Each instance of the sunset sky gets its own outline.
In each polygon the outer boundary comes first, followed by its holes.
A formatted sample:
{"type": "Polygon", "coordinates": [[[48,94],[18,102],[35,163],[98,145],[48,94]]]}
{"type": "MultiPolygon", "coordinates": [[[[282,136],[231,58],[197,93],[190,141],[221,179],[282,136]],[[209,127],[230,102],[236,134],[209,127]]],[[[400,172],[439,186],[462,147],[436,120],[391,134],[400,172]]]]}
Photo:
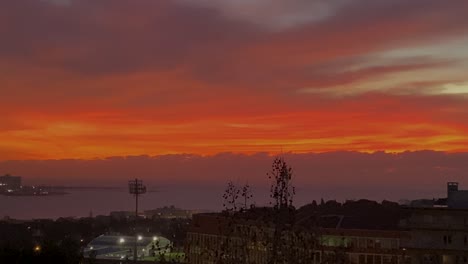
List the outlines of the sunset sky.
{"type": "Polygon", "coordinates": [[[297,153],[343,151],[372,152],[376,151],[395,152],[431,150],[455,153],[468,152],[468,1],[412,0],[377,1],[373,0],[225,0],[137,0],[14,0],[0,3],[0,160],[92,159],[117,156],[183,154],[208,155],[229,152],[241,154],[268,153],[297,153]]]}

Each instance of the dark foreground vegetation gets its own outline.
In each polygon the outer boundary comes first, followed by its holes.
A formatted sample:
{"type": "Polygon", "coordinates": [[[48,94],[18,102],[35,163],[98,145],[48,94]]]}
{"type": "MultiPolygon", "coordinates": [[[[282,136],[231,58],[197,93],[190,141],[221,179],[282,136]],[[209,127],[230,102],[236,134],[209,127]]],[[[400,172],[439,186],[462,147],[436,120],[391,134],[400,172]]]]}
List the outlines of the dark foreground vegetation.
{"type": "MultiPolygon", "coordinates": [[[[102,234],[133,234],[134,219],[116,219],[106,216],[98,216],[93,218],[83,218],[79,219],[61,218],[54,220],[43,220],[25,221],[6,220],[0,221],[0,263],[68,263],[72,264],[79,263],[83,260],[82,249],[94,238],[102,234]]],[[[344,216],[340,224],[342,228],[389,229],[393,229],[398,225],[398,221],[404,212],[398,204],[385,201],[381,203],[367,200],[340,202],[332,201],[315,201],[296,210],[297,220],[305,220],[302,224],[307,225],[318,224],[316,223],[307,223],[308,220],[317,219],[314,215],[321,216],[322,221],[319,225],[327,227],[335,227],[340,220],[336,215],[344,216]]],[[[183,250],[187,230],[191,221],[187,219],[140,219],[139,224],[144,235],[159,235],[169,238],[179,250],[183,250]]],[[[248,211],[260,213],[263,209],[257,208],[248,211]]]]}
{"type": "MultiPolygon", "coordinates": [[[[50,263],[73,264],[80,263],[83,258],[82,250],[92,239],[102,234],[133,234],[134,219],[116,219],[106,216],[100,216],[92,218],[71,219],[69,218],[60,218],[55,221],[51,220],[18,221],[6,219],[0,222],[0,263],[6,263],[10,264],[21,263],[50,263]]],[[[166,237],[174,243],[174,247],[182,249],[187,228],[190,224],[190,220],[184,219],[139,219],[140,234],[149,236],[158,235],[166,237]]]]}

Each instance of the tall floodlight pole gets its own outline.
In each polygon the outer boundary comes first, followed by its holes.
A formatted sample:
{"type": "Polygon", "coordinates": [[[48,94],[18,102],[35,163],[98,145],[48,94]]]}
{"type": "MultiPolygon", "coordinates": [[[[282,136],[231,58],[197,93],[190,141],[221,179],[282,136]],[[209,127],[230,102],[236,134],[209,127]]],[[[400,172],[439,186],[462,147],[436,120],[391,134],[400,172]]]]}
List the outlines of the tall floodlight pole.
{"type": "Polygon", "coordinates": [[[137,263],[137,250],[138,236],[137,229],[138,209],[138,201],[139,195],[146,193],[146,186],[143,185],[143,181],[141,180],[136,179],[134,180],[130,180],[128,184],[129,186],[129,192],[135,196],[135,200],[136,204],[135,209],[135,228],[134,255],[134,262],[137,263]]]}

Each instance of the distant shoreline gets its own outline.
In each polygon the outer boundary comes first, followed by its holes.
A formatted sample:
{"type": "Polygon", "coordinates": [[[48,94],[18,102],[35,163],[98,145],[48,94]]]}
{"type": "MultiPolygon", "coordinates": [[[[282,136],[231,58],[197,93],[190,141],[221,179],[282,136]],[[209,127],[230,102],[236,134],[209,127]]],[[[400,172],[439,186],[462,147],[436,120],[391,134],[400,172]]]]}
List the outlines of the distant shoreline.
{"type": "Polygon", "coordinates": [[[70,194],[67,192],[49,192],[47,193],[41,193],[37,194],[31,193],[0,193],[0,195],[12,197],[38,197],[57,196],[61,196],[70,194]]]}
{"type": "Polygon", "coordinates": [[[46,186],[46,187],[51,189],[68,190],[124,190],[127,188],[121,187],[102,186],[46,186]]]}

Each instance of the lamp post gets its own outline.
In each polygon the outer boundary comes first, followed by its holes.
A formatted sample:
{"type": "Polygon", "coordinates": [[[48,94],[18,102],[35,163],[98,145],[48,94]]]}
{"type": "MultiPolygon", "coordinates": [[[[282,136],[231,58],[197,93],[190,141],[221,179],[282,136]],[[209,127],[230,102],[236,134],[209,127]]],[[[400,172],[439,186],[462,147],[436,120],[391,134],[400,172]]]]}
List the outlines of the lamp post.
{"type": "Polygon", "coordinates": [[[138,201],[139,195],[146,193],[146,186],[143,185],[143,181],[142,180],[134,179],[135,180],[130,180],[128,183],[129,189],[129,193],[134,195],[136,204],[135,211],[135,229],[134,256],[134,262],[137,263],[137,248],[138,238],[137,229],[138,209],[138,201]]]}

